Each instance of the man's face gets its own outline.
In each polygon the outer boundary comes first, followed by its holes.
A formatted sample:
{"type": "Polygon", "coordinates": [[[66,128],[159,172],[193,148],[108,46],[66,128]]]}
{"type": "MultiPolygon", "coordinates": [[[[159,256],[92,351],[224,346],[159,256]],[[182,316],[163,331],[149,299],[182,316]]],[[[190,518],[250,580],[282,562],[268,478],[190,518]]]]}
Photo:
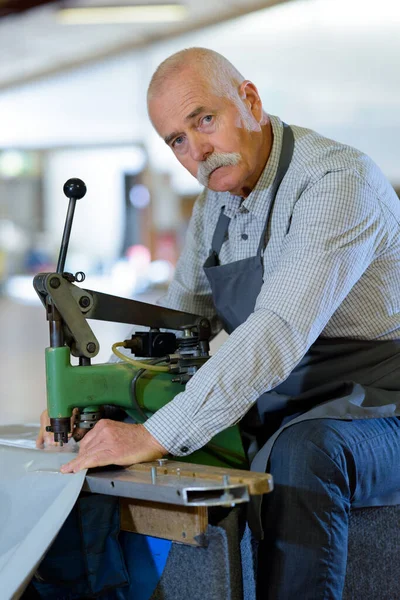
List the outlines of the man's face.
{"type": "Polygon", "coordinates": [[[171,148],[181,164],[204,185],[215,191],[229,191],[234,194],[241,195],[246,186],[251,186],[251,180],[258,168],[260,153],[255,134],[261,131],[260,125],[253,112],[251,102],[240,98],[235,103],[231,98],[218,96],[198,74],[186,69],[164,84],[162,91],[149,101],[149,112],[151,120],[157,131],[171,148]]]}

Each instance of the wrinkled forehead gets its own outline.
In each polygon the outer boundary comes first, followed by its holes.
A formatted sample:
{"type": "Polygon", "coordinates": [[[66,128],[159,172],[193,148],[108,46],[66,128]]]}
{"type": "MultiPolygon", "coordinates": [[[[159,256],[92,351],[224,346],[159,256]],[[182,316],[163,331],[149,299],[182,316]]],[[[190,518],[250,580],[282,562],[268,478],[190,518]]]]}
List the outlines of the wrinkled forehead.
{"type": "Polygon", "coordinates": [[[187,68],[175,73],[166,75],[153,92],[148,102],[148,107],[151,118],[153,113],[157,113],[159,108],[162,107],[167,111],[170,107],[175,108],[190,99],[198,97],[203,100],[212,95],[212,86],[207,78],[192,69],[187,68]]]}
{"type": "Polygon", "coordinates": [[[204,75],[193,69],[186,68],[177,73],[166,77],[158,88],[152,95],[148,103],[148,110],[150,118],[157,132],[163,137],[168,133],[168,129],[175,129],[181,122],[182,126],[188,116],[200,106],[212,108],[225,102],[226,100],[222,95],[218,95],[215,85],[204,75]]]}

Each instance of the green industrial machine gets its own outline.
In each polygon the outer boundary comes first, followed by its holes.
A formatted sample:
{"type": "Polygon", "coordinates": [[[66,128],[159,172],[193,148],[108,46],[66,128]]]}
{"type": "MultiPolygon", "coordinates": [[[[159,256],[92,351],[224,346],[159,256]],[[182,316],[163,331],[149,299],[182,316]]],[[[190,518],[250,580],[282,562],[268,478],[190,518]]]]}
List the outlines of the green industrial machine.
{"type": "MultiPolygon", "coordinates": [[[[45,308],[50,330],[50,347],[46,349],[47,405],[51,424],[48,430],[53,432],[55,441],[67,444],[70,432],[78,440],[103,417],[113,418],[120,408],[137,423],[141,423],[171,400],[184,389],[184,385],[209,358],[210,322],[203,317],[85,289],[74,284],[83,282],[85,278],[82,272],[74,274],[63,272],[76,202],[86,194],[86,186],[80,179],[69,179],[64,186],[64,192],[70,200],[56,273],[41,273],[35,276],[33,285],[45,308]],[[124,361],[119,363],[92,364],[92,360],[99,352],[99,343],[89,325],[87,319],[116,322],[149,327],[148,331],[135,332],[130,339],[113,345],[113,351],[124,361]],[[135,358],[119,353],[119,345],[129,349],[135,358]],[[79,364],[71,365],[71,355],[78,358],[79,364]],[[74,408],[74,420],[71,424],[74,408]]],[[[202,449],[181,460],[213,466],[248,468],[238,426],[234,426],[218,434],[202,449]]]]}

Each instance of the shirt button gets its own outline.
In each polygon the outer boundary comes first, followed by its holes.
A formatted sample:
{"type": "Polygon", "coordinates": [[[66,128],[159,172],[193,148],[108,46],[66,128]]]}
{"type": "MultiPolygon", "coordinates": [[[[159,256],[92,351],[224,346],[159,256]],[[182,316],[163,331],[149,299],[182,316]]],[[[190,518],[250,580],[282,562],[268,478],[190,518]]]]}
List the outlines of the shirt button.
{"type": "Polygon", "coordinates": [[[180,451],[183,453],[187,453],[189,450],[190,449],[186,446],[184,446],[180,448],[180,451]]]}
{"type": "Polygon", "coordinates": [[[241,235],[241,239],[243,240],[247,240],[248,238],[248,234],[245,234],[245,233],[241,235]]]}

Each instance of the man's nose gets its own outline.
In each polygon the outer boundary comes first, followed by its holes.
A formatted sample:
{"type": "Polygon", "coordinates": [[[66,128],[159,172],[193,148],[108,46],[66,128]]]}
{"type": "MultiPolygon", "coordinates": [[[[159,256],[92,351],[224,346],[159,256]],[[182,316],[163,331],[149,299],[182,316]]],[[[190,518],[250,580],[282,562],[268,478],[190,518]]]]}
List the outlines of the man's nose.
{"type": "Polygon", "coordinates": [[[201,136],[194,136],[190,141],[190,152],[192,159],[198,162],[204,161],[209,156],[213,153],[213,147],[211,143],[210,143],[208,139],[201,136]]]}

